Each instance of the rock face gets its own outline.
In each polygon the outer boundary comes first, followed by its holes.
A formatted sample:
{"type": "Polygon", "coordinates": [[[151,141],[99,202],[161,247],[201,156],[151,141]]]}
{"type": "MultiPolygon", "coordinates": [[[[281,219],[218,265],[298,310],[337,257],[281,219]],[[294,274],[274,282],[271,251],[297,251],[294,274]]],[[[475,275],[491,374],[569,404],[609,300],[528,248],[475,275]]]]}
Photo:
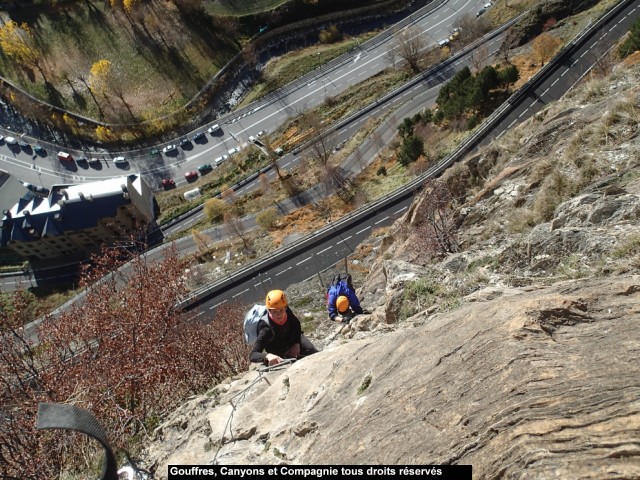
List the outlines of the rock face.
{"type": "Polygon", "coordinates": [[[217,386],[218,404],[214,408],[204,397],[193,400],[161,427],[163,441],[151,446],[150,455],[156,463],[158,478],[165,478],[167,463],[278,464],[473,464],[474,478],[515,477],[538,478],[634,478],[640,476],[638,433],[640,420],[640,276],[564,282],[547,288],[522,289],[506,298],[475,302],[445,314],[412,317],[394,332],[329,348],[284,370],[261,374],[254,370],[226,385],[217,386]]]}
{"type": "MultiPolygon", "coordinates": [[[[441,176],[459,202],[454,217],[460,249],[454,253],[417,251],[418,202],[428,202],[428,191],[368,250],[377,252],[367,265],[368,273],[358,293],[367,314],[358,316],[347,326],[323,326],[336,329],[325,338],[313,338],[323,351],[285,369],[264,373],[254,370],[216,387],[207,395],[194,398],[167,418],[146,450],[146,463],[153,464],[158,478],[166,478],[168,464],[472,464],[475,478],[640,478],[640,216],[639,143],[640,67],[617,74],[608,88],[613,97],[603,97],[603,86],[587,87],[567,104],[550,105],[520,130],[505,135],[503,144],[491,146],[441,176]]],[[[313,291],[308,284],[298,291],[313,291]]]]}

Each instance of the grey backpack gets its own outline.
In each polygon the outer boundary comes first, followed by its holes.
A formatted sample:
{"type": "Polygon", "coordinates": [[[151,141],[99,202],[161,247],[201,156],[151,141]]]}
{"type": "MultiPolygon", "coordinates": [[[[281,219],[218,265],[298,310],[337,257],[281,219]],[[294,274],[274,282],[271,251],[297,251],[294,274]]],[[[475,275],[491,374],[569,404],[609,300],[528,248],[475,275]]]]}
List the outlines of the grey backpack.
{"type": "Polygon", "coordinates": [[[266,307],[262,305],[255,305],[246,313],[244,320],[244,330],[245,340],[247,344],[252,345],[256,342],[258,333],[257,325],[260,320],[265,321],[269,326],[268,312],[266,307]]]}

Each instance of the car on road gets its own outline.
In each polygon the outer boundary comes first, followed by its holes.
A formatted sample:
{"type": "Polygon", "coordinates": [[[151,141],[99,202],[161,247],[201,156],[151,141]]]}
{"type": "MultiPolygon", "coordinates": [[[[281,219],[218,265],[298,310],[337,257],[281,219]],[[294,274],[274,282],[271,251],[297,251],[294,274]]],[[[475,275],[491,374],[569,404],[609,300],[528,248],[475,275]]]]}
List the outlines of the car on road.
{"type": "Polygon", "coordinates": [[[214,160],[215,165],[219,165],[225,161],[229,158],[228,155],[224,154],[222,156],[218,157],[214,160]]]}
{"type": "Polygon", "coordinates": [[[198,173],[195,171],[191,171],[184,174],[186,180],[188,181],[192,181],[198,178],[198,173]]]}
{"type": "Polygon", "coordinates": [[[16,145],[18,142],[16,138],[10,136],[6,136],[8,137],[5,137],[6,144],[11,145],[16,145]]]}
{"type": "Polygon", "coordinates": [[[232,148],[228,150],[227,154],[230,156],[231,156],[238,152],[239,150],[239,148],[237,147],[232,147],[232,148]]]}
{"type": "Polygon", "coordinates": [[[59,151],[57,154],[57,158],[61,161],[72,161],[74,160],[72,155],[66,152],[59,151]]]}
{"type": "Polygon", "coordinates": [[[283,148],[279,147],[275,149],[274,148],[274,153],[279,156],[281,156],[285,153],[284,152],[283,148]]]}
{"type": "Polygon", "coordinates": [[[483,7],[485,10],[491,7],[492,5],[492,3],[490,2],[488,2],[484,4],[483,7]]]}
{"type": "Polygon", "coordinates": [[[204,132],[196,132],[192,137],[192,141],[197,141],[199,139],[203,138],[205,136],[204,132]]]}
{"type": "Polygon", "coordinates": [[[482,7],[484,8],[482,8],[477,12],[476,17],[477,18],[484,14],[486,12],[486,8],[482,7]]]}
{"type": "Polygon", "coordinates": [[[265,135],[266,132],[263,130],[259,131],[256,135],[258,137],[263,137],[261,136],[265,135]]]}
{"type": "Polygon", "coordinates": [[[88,163],[89,160],[88,159],[86,156],[81,156],[77,158],[76,159],[76,163],[88,163]]]}
{"type": "Polygon", "coordinates": [[[439,47],[445,47],[449,45],[450,44],[450,40],[447,38],[445,39],[443,39],[438,42],[439,47]]]}
{"type": "Polygon", "coordinates": [[[208,164],[203,164],[198,166],[197,169],[201,174],[203,174],[212,170],[212,168],[211,164],[210,164],[206,163],[208,164]]]}
{"type": "Polygon", "coordinates": [[[35,145],[37,146],[34,146],[34,152],[39,155],[44,155],[47,153],[46,149],[39,145],[35,145]]]}
{"type": "Polygon", "coordinates": [[[31,145],[28,143],[24,141],[19,141],[18,144],[18,146],[24,150],[31,148],[31,145]]]}
{"type": "Polygon", "coordinates": [[[126,164],[127,162],[126,158],[123,156],[118,156],[113,159],[113,163],[118,164],[126,164]]]}
{"type": "Polygon", "coordinates": [[[161,183],[164,188],[168,188],[175,187],[175,182],[173,179],[169,178],[164,178],[166,179],[162,179],[161,183]]]}
{"type": "Polygon", "coordinates": [[[221,131],[219,124],[213,124],[208,130],[209,133],[212,134],[216,133],[219,131],[221,131]]]}
{"type": "Polygon", "coordinates": [[[96,157],[89,159],[89,163],[94,165],[99,164],[101,160],[98,158],[94,158],[96,157]]]}
{"type": "Polygon", "coordinates": [[[3,135],[0,135],[0,143],[4,142],[5,138],[3,135]]]}
{"type": "Polygon", "coordinates": [[[156,156],[160,154],[160,151],[159,150],[154,148],[154,149],[151,150],[150,153],[151,156],[156,156]]]}
{"type": "Polygon", "coordinates": [[[171,152],[177,149],[177,147],[175,144],[171,144],[166,146],[162,149],[163,153],[166,153],[171,152]]]}
{"type": "Polygon", "coordinates": [[[187,138],[183,138],[180,142],[180,147],[184,148],[185,146],[189,146],[191,143],[191,141],[187,138]]]}

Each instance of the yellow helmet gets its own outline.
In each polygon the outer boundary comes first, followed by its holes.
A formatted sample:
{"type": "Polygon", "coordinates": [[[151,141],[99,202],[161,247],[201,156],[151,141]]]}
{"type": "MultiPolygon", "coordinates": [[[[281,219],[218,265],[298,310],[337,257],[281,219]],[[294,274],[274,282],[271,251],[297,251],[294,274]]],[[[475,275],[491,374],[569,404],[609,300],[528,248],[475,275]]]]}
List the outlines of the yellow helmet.
{"type": "Polygon", "coordinates": [[[347,311],[349,307],[349,301],[347,297],[343,295],[342,295],[337,298],[336,303],[336,307],[339,313],[343,313],[347,311]]]}
{"type": "Polygon", "coordinates": [[[287,307],[288,303],[285,293],[281,290],[272,290],[267,294],[266,298],[265,305],[267,309],[279,309],[287,307]]]}

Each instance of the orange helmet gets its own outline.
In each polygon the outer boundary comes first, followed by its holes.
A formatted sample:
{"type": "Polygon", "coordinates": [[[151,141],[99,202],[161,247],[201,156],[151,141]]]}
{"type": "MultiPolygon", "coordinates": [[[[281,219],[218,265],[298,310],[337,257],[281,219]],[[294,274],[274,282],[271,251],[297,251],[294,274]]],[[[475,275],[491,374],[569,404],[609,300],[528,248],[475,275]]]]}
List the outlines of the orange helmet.
{"type": "Polygon", "coordinates": [[[267,294],[266,298],[265,305],[267,309],[279,309],[287,307],[288,303],[285,293],[281,290],[272,290],[267,294]]]}
{"type": "Polygon", "coordinates": [[[347,297],[343,295],[342,295],[337,298],[336,303],[336,307],[339,313],[343,313],[347,311],[349,307],[349,301],[347,297]]]}

